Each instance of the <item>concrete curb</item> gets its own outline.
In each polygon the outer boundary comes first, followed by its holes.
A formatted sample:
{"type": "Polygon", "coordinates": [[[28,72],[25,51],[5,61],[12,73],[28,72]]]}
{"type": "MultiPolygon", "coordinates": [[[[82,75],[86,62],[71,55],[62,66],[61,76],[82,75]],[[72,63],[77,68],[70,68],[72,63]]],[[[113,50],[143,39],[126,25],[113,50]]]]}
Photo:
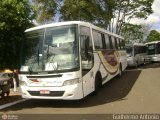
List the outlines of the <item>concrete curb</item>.
{"type": "Polygon", "coordinates": [[[20,100],[10,103],[5,104],[0,106],[0,110],[4,109],[5,108],[9,107],[16,104],[29,100],[30,99],[24,99],[20,100]]]}

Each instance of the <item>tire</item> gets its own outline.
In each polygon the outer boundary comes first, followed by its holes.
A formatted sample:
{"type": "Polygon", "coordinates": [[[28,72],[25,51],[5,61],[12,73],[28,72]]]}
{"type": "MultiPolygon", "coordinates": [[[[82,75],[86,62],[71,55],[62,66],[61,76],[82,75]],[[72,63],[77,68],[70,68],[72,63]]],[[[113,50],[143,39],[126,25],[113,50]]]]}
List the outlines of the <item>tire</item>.
{"type": "Polygon", "coordinates": [[[95,80],[95,85],[94,83],[95,89],[93,93],[93,95],[97,95],[102,86],[102,78],[100,74],[97,74],[95,80]]]}

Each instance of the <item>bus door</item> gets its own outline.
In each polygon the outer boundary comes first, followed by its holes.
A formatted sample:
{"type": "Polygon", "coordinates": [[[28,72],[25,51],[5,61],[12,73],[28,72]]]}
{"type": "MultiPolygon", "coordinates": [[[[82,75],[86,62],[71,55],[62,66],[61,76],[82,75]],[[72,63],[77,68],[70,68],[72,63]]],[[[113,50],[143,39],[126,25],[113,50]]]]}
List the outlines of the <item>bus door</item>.
{"type": "Polygon", "coordinates": [[[91,70],[93,67],[93,47],[90,34],[90,28],[86,27],[82,27],[81,25],[80,30],[80,46],[81,50],[80,48],[81,62],[82,73],[83,83],[83,88],[84,96],[85,96],[92,92],[94,88],[93,86],[94,84],[93,70],[91,70]]]}

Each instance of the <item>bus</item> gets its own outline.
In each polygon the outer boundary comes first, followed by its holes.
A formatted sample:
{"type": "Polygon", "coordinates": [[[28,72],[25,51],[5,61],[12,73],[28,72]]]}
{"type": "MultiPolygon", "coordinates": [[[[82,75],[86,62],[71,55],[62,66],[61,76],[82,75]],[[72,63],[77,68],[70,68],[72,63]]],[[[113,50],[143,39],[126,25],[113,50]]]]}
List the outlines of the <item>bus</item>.
{"type": "Polygon", "coordinates": [[[88,95],[92,93],[96,95],[103,84],[110,80],[116,76],[121,76],[123,72],[127,66],[127,55],[124,49],[124,41],[123,37],[116,34],[114,34],[87,22],[79,21],[70,21],[66,22],[63,22],[48,24],[31,28],[25,31],[25,38],[22,49],[23,53],[21,59],[22,63],[19,74],[19,80],[22,98],[45,99],[51,99],[72,100],[81,99],[88,95]]]}
{"type": "Polygon", "coordinates": [[[160,41],[152,41],[154,42],[150,42],[146,43],[147,47],[147,53],[150,58],[152,62],[160,62],[160,41]]]}
{"type": "Polygon", "coordinates": [[[149,62],[149,61],[146,50],[146,45],[142,43],[136,43],[132,44],[126,44],[125,48],[126,46],[127,57],[128,67],[137,67],[139,65],[147,63],[145,62],[149,62]]]}

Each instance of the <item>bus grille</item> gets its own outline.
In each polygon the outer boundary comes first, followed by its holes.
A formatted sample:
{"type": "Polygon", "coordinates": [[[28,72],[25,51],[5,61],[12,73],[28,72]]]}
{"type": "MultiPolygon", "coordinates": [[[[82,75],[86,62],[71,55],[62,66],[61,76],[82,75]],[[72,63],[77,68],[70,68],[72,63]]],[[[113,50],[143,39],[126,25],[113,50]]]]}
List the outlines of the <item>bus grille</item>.
{"type": "Polygon", "coordinates": [[[30,95],[35,96],[41,96],[54,97],[52,96],[58,97],[63,96],[64,92],[65,91],[50,91],[50,94],[40,94],[40,91],[28,91],[30,95]]]}

